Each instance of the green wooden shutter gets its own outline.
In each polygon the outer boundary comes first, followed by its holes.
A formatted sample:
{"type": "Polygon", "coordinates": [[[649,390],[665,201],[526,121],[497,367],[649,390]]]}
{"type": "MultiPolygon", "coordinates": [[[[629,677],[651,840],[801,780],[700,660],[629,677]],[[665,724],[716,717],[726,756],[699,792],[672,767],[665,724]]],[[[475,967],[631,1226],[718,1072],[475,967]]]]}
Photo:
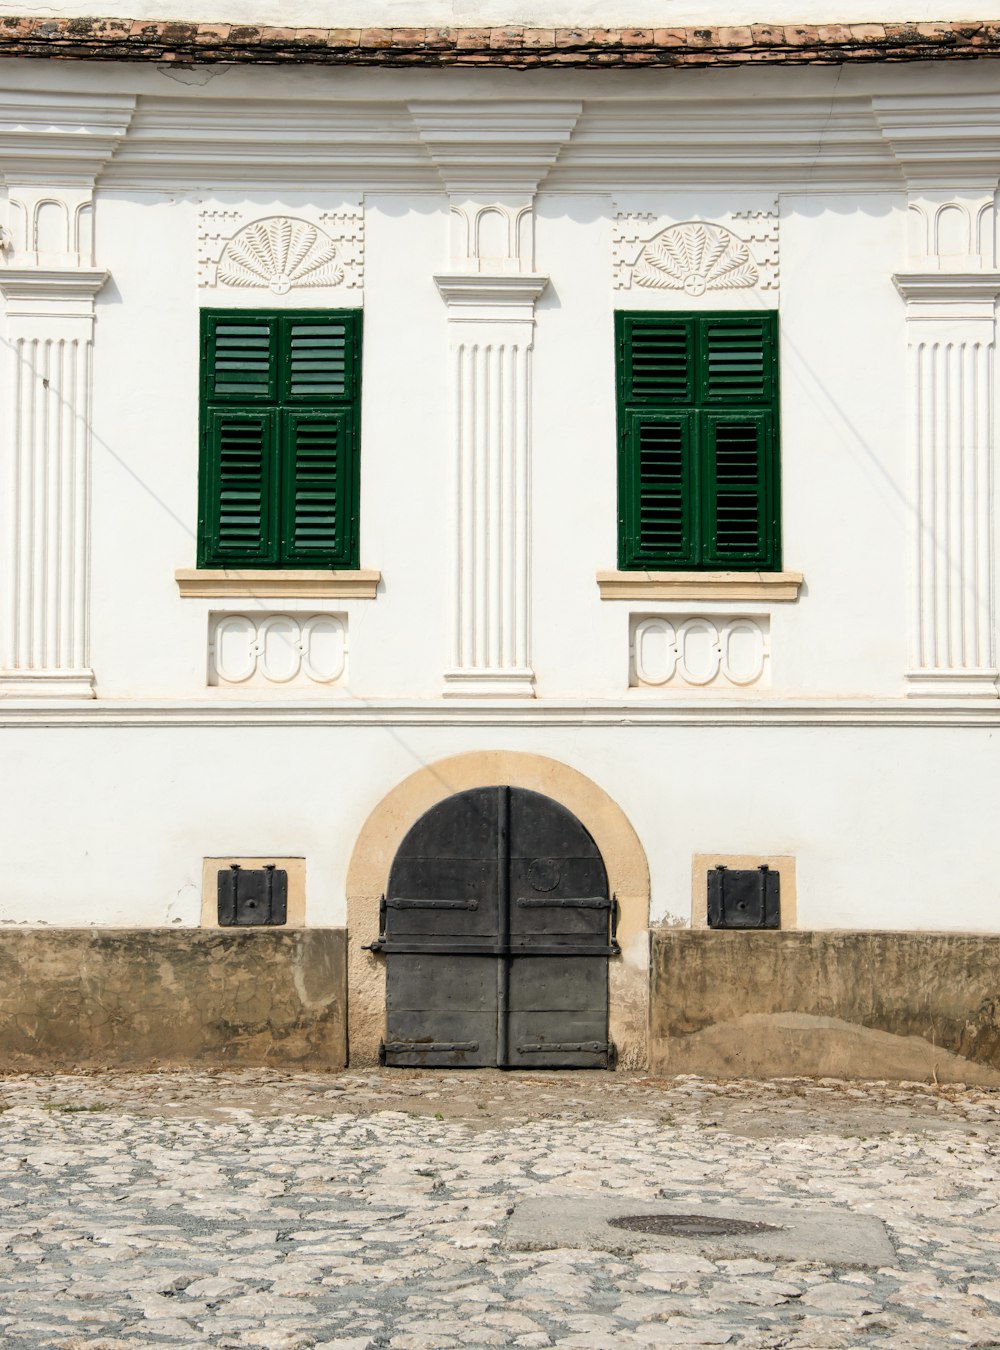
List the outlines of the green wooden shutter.
{"type": "Polygon", "coordinates": [[[627,414],[625,432],[625,458],[628,465],[628,480],[624,488],[627,505],[623,528],[626,567],[691,566],[697,557],[699,521],[695,508],[694,474],[695,418],[688,412],[668,413],[634,411],[627,414]]]}
{"type": "Polygon", "coordinates": [[[202,498],[203,504],[201,566],[226,566],[240,563],[266,565],[277,560],[277,537],[274,508],[275,496],[272,486],[274,476],[275,414],[267,410],[215,409],[205,414],[202,498]]]}
{"type": "Polygon", "coordinates": [[[281,346],[282,402],[322,404],[329,400],[340,402],[353,399],[356,361],[355,316],[334,317],[318,314],[305,316],[296,315],[283,317],[281,346]]]}
{"type": "Polygon", "coordinates": [[[360,421],[360,311],[295,311],[204,311],[202,317],[202,429],[199,566],[358,567],[358,429],[360,421]]]}
{"type": "Polygon", "coordinates": [[[355,566],[353,533],[347,527],[353,515],[351,508],[352,485],[349,467],[353,458],[354,420],[351,412],[347,409],[328,412],[290,410],[283,413],[283,447],[285,468],[282,533],[282,555],[285,560],[315,566],[344,567],[355,566]]]}
{"type": "Polygon", "coordinates": [[[656,314],[642,315],[618,313],[620,361],[619,393],[621,402],[627,406],[639,404],[658,406],[691,405],[695,392],[695,335],[693,318],[656,314]]]}
{"type": "Polygon", "coordinates": [[[722,568],[754,566],[769,571],[775,564],[774,554],[775,526],[770,468],[773,427],[770,413],[719,413],[702,413],[704,563],[722,568]]]}
{"type": "Polygon", "coordinates": [[[360,312],[297,313],[281,316],[281,363],[283,491],[282,512],[282,559],[287,565],[357,567],[357,439],[359,420],[360,312]]]}
{"type": "Polygon", "coordinates": [[[775,394],[776,312],[757,314],[705,315],[699,325],[698,378],[698,406],[771,406],[775,394]]]}
{"type": "Polygon", "coordinates": [[[648,313],[644,311],[615,313],[618,368],[619,484],[619,565],[624,568],[780,569],[779,526],[777,312],[648,313]]]}
{"type": "Polygon", "coordinates": [[[264,315],[203,311],[203,396],[208,403],[273,403],[277,395],[277,327],[272,318],[264,315]]]}

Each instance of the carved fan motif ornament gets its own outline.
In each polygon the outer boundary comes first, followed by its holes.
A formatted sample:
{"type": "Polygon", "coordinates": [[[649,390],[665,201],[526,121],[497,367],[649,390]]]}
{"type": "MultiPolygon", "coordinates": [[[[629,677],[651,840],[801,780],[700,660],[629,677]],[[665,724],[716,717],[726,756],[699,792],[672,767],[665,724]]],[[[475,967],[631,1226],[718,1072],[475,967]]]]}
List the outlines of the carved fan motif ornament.
{"type": "Polygon", "coordinates": [[[344,279],[344,268],[339,264],[337,247],[329,237],[307,221],[281,216],[253,222],[239,231],[227,244],[218,264],[218,280],[227,285],[238,287],[269,287],[274,294],[283,295],[294,287],[336,286],[344,279]]]}
{"type": "Polygon", "coordinates": [[[633,268],[633,280],[640,285],[653,288],[681,290],[692,296],[700,296],[707,290],[744,288],[757,285],[758,273],[748,245],[722,226],[696,222],[690,222],[668,227],[644,246],[633,268]]]}

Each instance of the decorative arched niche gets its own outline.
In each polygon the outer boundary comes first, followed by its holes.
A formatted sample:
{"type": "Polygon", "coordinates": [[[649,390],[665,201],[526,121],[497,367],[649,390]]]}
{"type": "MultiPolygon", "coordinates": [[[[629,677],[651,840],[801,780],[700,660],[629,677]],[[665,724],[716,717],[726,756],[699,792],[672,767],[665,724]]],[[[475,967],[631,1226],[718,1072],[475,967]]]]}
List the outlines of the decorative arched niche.
{"type": "Polygon", "coordinates": [[[348,938],[348,1027],[349,1061],[354,1066],[376,1063],[385,1022],[385,958],[363,949],[379,932],[379,905],[397,849],[411,826],[431,807],[454,793],[476,787],[505,784],[537,791],[561,803],[578,818],[596,842],[608,872],[609,885],[619,904],[618,939],[623,953],[610,961],[609,1031],[618,1051],[618,1064],[625,1069],[646,1066],[648,1027],[649,877],[647,861],[638,836],[620,807],[592,780],[564,763],[537,755],[506,750],[459,754],[419,769],[390,791],[371,813],[360,832],[348,868],[346,889],[348,938]]]}

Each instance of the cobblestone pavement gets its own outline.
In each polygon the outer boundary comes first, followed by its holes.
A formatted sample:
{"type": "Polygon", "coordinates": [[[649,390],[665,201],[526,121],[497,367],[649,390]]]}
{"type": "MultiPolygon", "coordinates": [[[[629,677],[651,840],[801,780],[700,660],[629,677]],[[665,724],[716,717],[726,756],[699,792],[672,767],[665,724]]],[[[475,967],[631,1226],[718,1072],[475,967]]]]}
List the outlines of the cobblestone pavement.
{"type": "Polygon", "coordinates": [[[997,1178],[1000,1094],[981,1090],[793,1081],[718,1084],[689,1077],[661,1082],[625,1075],[355,1073],[328,1076],[247,1072],[9,1077],[0,1081],[0,1346],[67,1350],[131,1350],[138,1345],[417,1350],[505,1346],[616,1350],[693,1344],[772,1348],[1000,1346],[1000,1214],[997,1178]],[[882,1217],[898,1250],[900,1266],[862,1272],[806,1263],[706,1259],[694,1254],[655,1250],[629,1258],[591,1250],[511,1251],[500,1245],[509,1208],[525,1196],[580,1196],[597,1193],[694,1207],[735,1201],[837,1207],[882,1217]]]}

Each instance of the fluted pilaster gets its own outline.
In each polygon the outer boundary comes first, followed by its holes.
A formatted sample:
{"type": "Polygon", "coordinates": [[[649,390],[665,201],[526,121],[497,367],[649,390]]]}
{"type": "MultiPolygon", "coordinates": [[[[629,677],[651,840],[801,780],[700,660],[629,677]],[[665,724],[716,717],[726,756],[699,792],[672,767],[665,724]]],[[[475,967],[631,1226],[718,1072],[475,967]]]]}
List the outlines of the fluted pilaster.
{"type": "Polygon", "coordinates": [[[453,390],[455,491],[454,580],[451,668],[446,673],[446,692],[458,696],[533,696],[533,675],[530,662],[530,505],[531,367],[534,301],[547,279],[532,275],[506,276],[439,276],[436,281],[448,305],[453,390]]]}
{"type": "Polygon", "coordinates": [[[912,553],[911,669],[906,673],[910,697],[997,697],[995,629],[992,465],[995,339],[995,302],[1000,290],[1000,273],[979,271],[964,273],[930,272],[900,274],[895,280],[907,303],[909,382],[908,430],[914,510],[912,553]]]}
{"type": "Polygon", "coordinates": [[[3,580],[3,602],[0,611],[0,696],[50,697],[55,696],[91,697],[95,691],[89,651],[89,544],[93,298],[107,276],[100,270],[23,268],[0,271],[0,289],[8,302],[7,385],[10,395],[0,456],[3,467],[3,533],[0,542],[0,576],[3,580]]]}

